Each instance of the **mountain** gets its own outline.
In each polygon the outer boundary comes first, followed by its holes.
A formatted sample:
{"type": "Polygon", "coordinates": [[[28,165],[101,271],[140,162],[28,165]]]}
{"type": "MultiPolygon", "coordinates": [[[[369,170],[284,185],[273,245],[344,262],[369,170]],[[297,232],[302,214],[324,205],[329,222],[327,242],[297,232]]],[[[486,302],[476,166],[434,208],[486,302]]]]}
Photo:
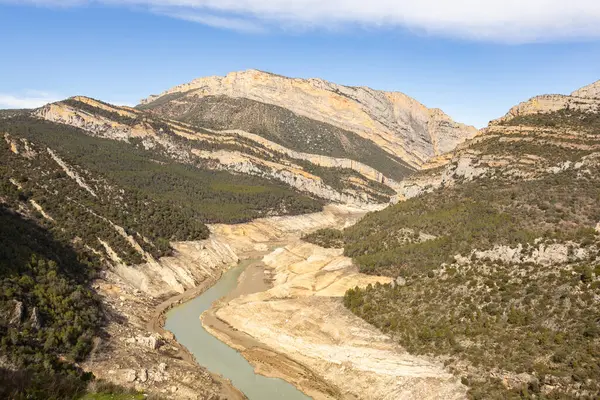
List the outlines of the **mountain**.
{"type": "MultiPolygon", "coordinates": [[[[475,143],[487,143],[489,132],[480,135],[474,128],[455,123],[439,110],[431,110],[403,94],[340,86],[320,80],[290,79],[253,70],[217,78],[205,78],[171,90],[135,108],[116,106],[80,95],[31,110],[0,111],[0,353],[0,397],[45,398],[48,385],[57,390],[54,396],[76,398],[88,389],[91,377],[145,389],[153,393],[176,393],[183,398],[243,398],[230,384],[194,364],[172,335],[162,329],[161,317],[172,301],[182,301],[185,292],[211,286],[243,253],[266,252],[281,235],[293,237],[320,227],[347,226],[368,210],[381,209],[393,199],[409,198],[409,188],[450,169],[472,150],[475,143]]],[[[409,201],[367,217],[363,223],[344,232],[326,230],[332,244],[342,243],[366,272],[398,277],[397,255],[413,263],[416,277],[425,259],[429,269],[441,254],[439,247],[432,259],[424,252],[397,252],[394,241],[436,243],[441,232],[410,228],[410,223],[427,223],[431,218],[398,219],[394,211],[409,201]],[[366,229],[374,220],[380,225],[366,229]]],[[[444,225],[452,239],[443,242],[442,251],[461,249],[451,240],[463,238],[457,228],[472,229],[467,217],[444,225]]],[[[476,217],[489,215],[489,208],[472,208],[457,194],[446,199],[462,204],[476,217]]],[[[97,386],[112,391],[123,390],[98,381],[97,386]]],[[[453,185],[458,188],[466,179],[453,175],[453,185]]],[[[585,185],[581,185],[571,191],[581,199],[585,185]]],[[[590,113],[584,112],[582,125],[589,126],[590,113]]],[[[497,123],[494,129],[513,129],[509,124],[497,123]]],[[[586,213],[593,214],[591,204],[585,203],[586,213]]],[[[586,168],[594,161],[582,158],[586,168]]],[[[412,190],[421,194],[433,188],[412,190]]],[[[430,207],[444,203],[437,198],[430,207]]]]}
{"type": "MultiPolygon", "coordinates": [[[[237,175],[251,175],[286,185],[321,199],[338,202],[364,204],[388,201],[394,194],[395,181],[388,179],[378,170],[352,159],[326,156],[292,150],[255,134],[241,131],[226,131],[204,128],[165,118],[148,112],[125,107],[117,107],[92,99],[80,96],[46,106],[31,113],[33,117],[76,128],[87,135],[129,143],[138,143],[148,151],[161,153],[179,163],[200,165],[203,169],[225,171],[237,175]]],[[[406,173],[413,171],[409,168],[405,168],[406,173]]]]}
{"type": "Polygon", "coordinates": [[[494,121],[478,136],[464,143],[445,159],[445,164],[416,174],[401,182],[397,204],[367,216],[357,224],[342,231],[324,230],[307,236],[306,240],[327,246],[344,247],[344,254],[353,257],[362,272],[393,277],[394,284],[352,289],[346,293],[345,304],[349,309],[392,336],[412,353],[437,356],[470,388],[470,397],[484,399],[528,398],[584,398],[596,395],[599,390],[600,360],[600,260],[600,213],[597,204],[600,194],[600,103],[596,83],[566,95],[538,96],[511,109],[505,116],[494,121]]]}
{"type": "Polygon", "coordinates": [[[295,79],[256,70],[230,73],[226,76],[201,78],[142,100],[139,107],[159,115],[204,127],[223,129],[238,129],[254,133],[295,150],[337,157],[351,158],[371,166],[397,180],[406,175],[406,167],[419,168],[429,159],[452,150],[459,144],[477,134],[476,128],[457,123],[438,109],[429,109],[417,101],[401,93],[379,91],[364,87],[351,87],[339,85],[319,79],[295,79]]]}

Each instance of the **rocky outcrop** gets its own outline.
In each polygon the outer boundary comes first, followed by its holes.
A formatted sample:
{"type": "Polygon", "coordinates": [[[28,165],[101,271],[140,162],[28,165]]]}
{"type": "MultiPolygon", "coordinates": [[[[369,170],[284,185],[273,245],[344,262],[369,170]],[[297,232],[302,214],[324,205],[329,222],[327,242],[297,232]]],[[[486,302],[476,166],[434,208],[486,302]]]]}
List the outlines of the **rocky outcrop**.
{"type": "Polygon", "coordinates": [[[40,315],[37,307],[33,307],[29,320],[31,327],[38,330],[42,328],[42,323],[40,315]]]}
{"type": "Polygon", "coordinates": [[[14,308],[10,316],[9,323],[10,326],[20,326],[21,323],[23,319],[24,313],[24,305],[22,302],[18,301],[14,301],[14,308]]]}
{"type": "Polygon", "coordinates": [[[127,342],[133,344],[134,343],[151,350],[156,350],[161,346],[163,342],[159,334],[154,334],[149,336],[145,336],[139,335],[134,338],[130,338],[127,342]]]}
{"type": "Polygon", "coordinates": [[[600,80],[599,80],[591,84],[581,88],[571,93],[571,96],[585,98],[600,99],[600,80]]]}
{"type": "Polygon", "coordinates": [[[221,271],[238,262],[238,258],[228,243],[217,238],[212,237],[206,240],[195,242],[177,242],[171,244],[174,250],[174,255],[170,257],[163,257],[159,260],[150,260],[144,264],[133,266],[128,266],[123,263],[115,263],[115,273],[130,285],[140,291],[156,298],[175,293],[182,293],[186,290],[197,286],[209,278],[219,278],[221,271]]]}
{"type": "Polygon", "coordinates": [[[534,97],[511,108],[505,116],[490,122],[490,125],[497,125],[508,121],[518,116],[546,113],[549,113],[566,109],[582,111],[586,112],[591,111],[598,112],[600,109],[600,81],[579,89],[571,93],[571,95],[553,94],[542,95],[534,97]]]}
{"type": "Polygon", "coordinates": [[[554,112],[568,108],[574,110],[586,111],[597,110],[600,102],[595,99],[554,94],[552,95],[545,95],[537,96],[531,99],[521,103],[511,108],[505,116],[490,122],[493,125],[502,123],[519,116],[554,112]]]}
{"type": "Polygon", "coordinates": [[[515,247],[500,245],[495,246],[491,249],[485,250],[475,250],[467,257],[457,255],[455,258],[458,264],[470,264],[475,259],[514,264],[531,263],[544,266],[577,262],[587,259],[592,250],[583,248],[580,248],[578,244],[572,242],[564,243],[545,243],[539,238],[534,245],[525,245],[519,244],[515,247]]]}
{"type": "MultiPolygon", "coordinates": [[[[119,120],[78,108],[72,104],[65,102],[53,103],[34,111],[35,116],[46,120],[79,128],[91,135],[109,139],[129,142],[135,139],[141,139],[144,147],[165,153],[177,161],[190,164],[196,163],[202,159],[219,163],[205,163],[205,167],[258,176],[282,182],[301,191],[306,192],[326,200],[343,203],[360,204],[379,202],[382,194],[368,184],[369,180],[382,183],[393,189],[397,187],[397,183],[373,168],[353,160],[296,152],[256,135],[242,131],[222,131],[198,130],[184,124],[160,120],[170,130],[169,134],[144,119],[144,114],[137,110],[111,106],[95,100],[83,97],[76,97],[72,99],[121,117],[130,118],[136,122],[125,123],[119,120]],[[347,168],[355,171],[366,179],[364,185],[347,185],[357,189],[342,189],[325,184],[320,177],[305,171],[303,167],[290,163],[294,159],[306,161],[312,164],[329,168],[347,168]],[[250,140],[254,145],[239,146],[239,151],[219,150],[220,146],[230,148],[231,143],[239,143],[241,137],[250,140]],[[203,150],[197,149],[208,145],[212,150],[203,150]],[[196,142],[198,146],[190,146],[189,142],[196,142]]],[[[75,179],[80,186],[96,197],[94,190],[52,150],[48,149],[49,153],[71,178],[75,179]]]]}
{"type": "Polygon", "coordinates": [[[197,79],[189,83],[172,88],[157,96],[152,96],[141,101],[144,106],[161,99],[171,99],[176,102],[186,98],[213,96],[227,96],[235,98],[244,98],[268,104],[277,105],[314,120],[328,123],[339,128],[353,132],[371,141],[390,153],[399,157],[414,167],[419,167],[430,158],[452,150],[461,142],[476,135],[478,131],[473,127],[457,123],[438,109],[429,109],[415,100],[401,93],[378,91],[364,87],[351,87],[339,85],[319,79],[294,79],[255,70],[231,73],[224,77],[215,76],[197,79]]]}
{"type": "Polygon", "coordinates": [[[54,151],[49,148],[46,149],[50,155],[59,166],[64,170],[67,175],[77,182],[78,185],[84,189],[94,197],[97,197],[97,195],[94,191],[84,180],[77,172],[73,170],[61,159],[56,155],[54,151]]]}

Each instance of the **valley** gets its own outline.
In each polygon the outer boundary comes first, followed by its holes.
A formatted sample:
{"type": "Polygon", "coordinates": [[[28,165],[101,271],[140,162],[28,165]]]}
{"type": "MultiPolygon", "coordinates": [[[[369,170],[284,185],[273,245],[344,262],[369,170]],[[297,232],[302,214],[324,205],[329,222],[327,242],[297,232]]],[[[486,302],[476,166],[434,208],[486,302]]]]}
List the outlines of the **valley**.
{"type": "Polygon", "coordinates": [[[542,95],[519,104],[481,130],[457,122],[403,94],[334,84],[320,79],[295,79],[250,69],[220,77],[201,78],[150,97],[133,109],[79,96],[31,109],[0,112],[0,286],[0,373],[19,378],[19,384],[0,385],[0,397],[40,396],[53,378],[56,398],[81,398],[88,392],[181,399],[305,398],[324,399],[525,399],[594,398],[599,391],[600,214],[597,205],[600,195],[600,82],[566,95],[542,95]]]}

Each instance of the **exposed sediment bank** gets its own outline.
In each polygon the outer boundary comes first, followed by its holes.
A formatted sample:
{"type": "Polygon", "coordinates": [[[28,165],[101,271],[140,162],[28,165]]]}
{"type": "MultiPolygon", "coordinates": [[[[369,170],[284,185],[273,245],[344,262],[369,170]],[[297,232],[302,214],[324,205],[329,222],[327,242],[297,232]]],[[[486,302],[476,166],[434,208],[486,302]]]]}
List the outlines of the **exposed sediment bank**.
{"type": "Polygon", "coordinates": [[[340,249],[325,249],[300,241],[301,234],[323,227],[342,227],[352,224],[366,211],[335,206],[324,212],[305,216],[267,218],[240,225],[216,225],[211,227],[214,237],[229,244],[238,257],[262,260],[262,264],[251,263],[235,289],[202,315],[203,327],[216,337],[241,353],[250,363],[258,374],[285,379],[315,399],[357,399],[361,398],[394,399],[457,399],[466,397],[466,388],[437,362],[419,357],[412,356],[385,335],[348,311],[340,299],[348,288],[390,282],[389,278],[369,276],[360,273],[340,249]]]}

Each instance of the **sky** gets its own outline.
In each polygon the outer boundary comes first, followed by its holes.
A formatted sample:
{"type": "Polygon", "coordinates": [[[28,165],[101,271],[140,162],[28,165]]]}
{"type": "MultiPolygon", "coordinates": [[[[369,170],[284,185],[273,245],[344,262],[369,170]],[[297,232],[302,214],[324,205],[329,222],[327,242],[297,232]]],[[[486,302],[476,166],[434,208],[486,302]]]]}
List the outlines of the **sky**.
{"type": "Polygon", "coordinates": [[[538,94],[569,92],[600,79],[600,0],[423,0],[15,0],[0,0],[0,108],[29,108],[76,95],[85,95],[116,104],[135,105],[143,98],[196,78],[254,68],[288,76],[305,78],[318,77],[341,84],[406,93],[429,107],[439,107],[456,120],[480,127],[503,115],[514,105],[538,94]]]}

